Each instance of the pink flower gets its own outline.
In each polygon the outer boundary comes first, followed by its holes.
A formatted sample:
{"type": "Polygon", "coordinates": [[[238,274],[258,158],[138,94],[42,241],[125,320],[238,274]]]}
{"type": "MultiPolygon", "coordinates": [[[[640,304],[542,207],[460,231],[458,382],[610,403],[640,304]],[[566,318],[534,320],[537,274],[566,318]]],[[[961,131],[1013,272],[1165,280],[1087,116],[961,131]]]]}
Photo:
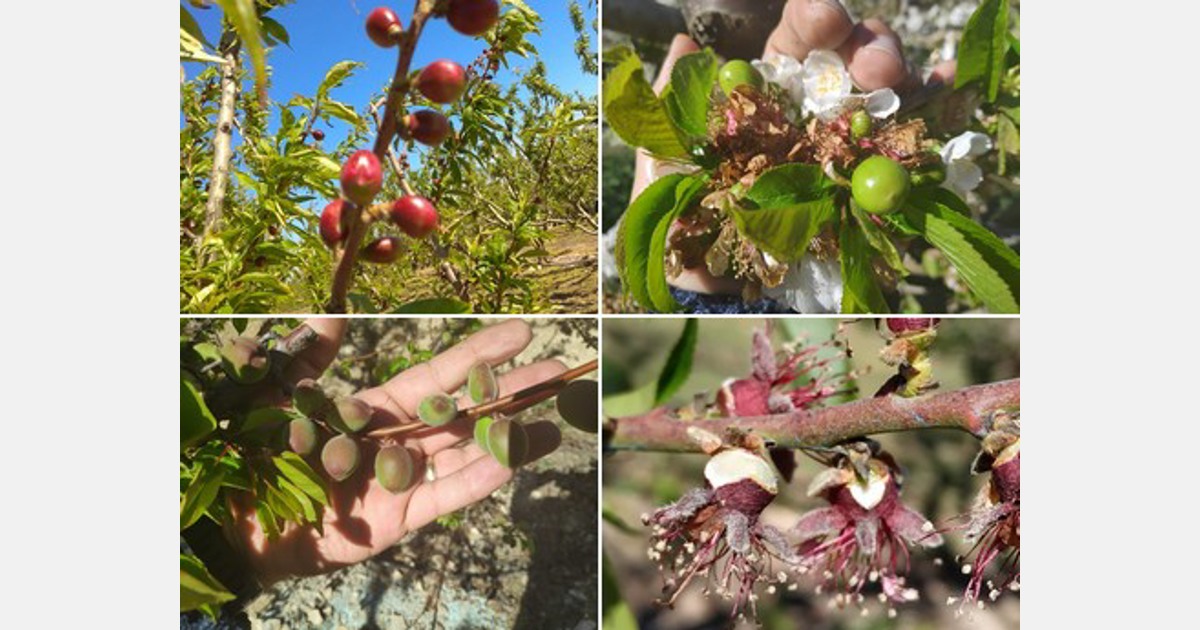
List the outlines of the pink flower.
{"type": "Polygon", "coordinates": [[[970,512],[965,517],[964,540],[974,545],[965,557],[972,561],[963,565],[963,572],[971,576],[964,594],[964,604],[980,601],[987,574],[994,573],[994,579],[986,580],[988,599],[995,601],[1004,589],[1019,590],[1020,524],[1020,461],[1019,414],[1000,413],[992,419],[992,429],[983,441],[983,448],[973,467],[975,472],[991,471],[989,482],[978,496],[970,512]]]}
{"type": "Polygon", "coordinates": [[[905,587],[904,576],[909,566],[909,545],[934,548],[944,541],[926,518],[899,501],[899,469],[890,455],[880,452],[874,442],[864,440],[844,445],[830,462],[832,466],[817,476],[809,487],[809,496],[822,496],[831,506],[814,510],[804,515],[791,531],[800,539],[796,549],[802,567],[815,574],[821,582],[818,591],[835,592],[838,604],[861,603],[865,598],[861,591],[868,582],[881,582],[880,599],[890,604],[916,600],[917,590],[905,587]]]}

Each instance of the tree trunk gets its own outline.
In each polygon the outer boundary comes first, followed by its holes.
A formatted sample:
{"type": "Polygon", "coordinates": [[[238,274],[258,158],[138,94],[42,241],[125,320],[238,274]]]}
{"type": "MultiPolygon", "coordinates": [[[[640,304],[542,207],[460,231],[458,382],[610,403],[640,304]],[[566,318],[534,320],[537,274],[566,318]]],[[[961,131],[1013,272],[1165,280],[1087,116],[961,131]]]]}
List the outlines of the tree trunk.
{"type": "Polygon", "coordinates": [[[209,192],[205,215],[204,236],[207,237],[218,229],[222,218],[224,201],[229,179],[229,170],[232,157],[232,136],[236,104],[236,98],[239,87],[237,78],[239,46],[233,32],[225,32],[222,37],[223,56],[226,62],[222,70],[220,85],[220,105],[213,143],[214,149],[213,167],[209,183],[209,192]]]}

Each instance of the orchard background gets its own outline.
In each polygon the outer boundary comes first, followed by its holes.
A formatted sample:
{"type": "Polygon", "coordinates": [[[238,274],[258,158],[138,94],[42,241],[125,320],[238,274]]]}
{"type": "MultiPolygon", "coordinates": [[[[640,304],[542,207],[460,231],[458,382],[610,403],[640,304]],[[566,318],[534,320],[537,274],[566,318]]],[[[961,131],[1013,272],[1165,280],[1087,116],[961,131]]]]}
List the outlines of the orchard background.
{"type": "MultiPolygon", "coordinates": [[[[384,164],[384,186],[376,201],[389,201],[403,194],[399,179],[437,206],[440,227],[426,238],[411,239],[382,221],[369,226],[368,239],[399,234],[399,255],[393,264],[357,263],[346,302],[353,312],[594,312],[596,279],[596,4],[591,0],[529,3],[504,0],[497,24],[478,38],[463,36],[438,17],[427,21],[412,56],[412,72],[437,59],[451,59],[467,70],[465,95],[449,105],[433,105],[412,89],[405,105],[442,111],[455,131],[440,147],[397,138],[390,145],[396,161],[384,164]]],[[[327,304],[335,258],[317,233],[321,208],[339,196],[337,177],[348,156],[374,141],[395,64],[395,48],[379,48],[367,36],[363,25],[372,6],[356,2],[193,0],[181,4],[180,166],[180,309],[184,313],[317,312],[327,304]],[[237,27],[248,24],[259,32],[256,40],[237,27]],[[213,165],[228,160],[227,174],[213,165]]],[[[392,6],[406,28],[413,2],[392,6]]]]}

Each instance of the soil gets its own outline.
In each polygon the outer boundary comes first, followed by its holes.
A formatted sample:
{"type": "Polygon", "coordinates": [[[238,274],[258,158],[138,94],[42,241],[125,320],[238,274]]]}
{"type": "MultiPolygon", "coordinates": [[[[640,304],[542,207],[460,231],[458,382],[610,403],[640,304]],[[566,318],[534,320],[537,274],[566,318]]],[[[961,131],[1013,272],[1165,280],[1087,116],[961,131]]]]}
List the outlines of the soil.
{"type": "MultiPolygon", "coordinates": [[[[275,585],[247,605],[252,629],[274,630],[288,628],[439,628],[451,630],[500,627],[594,630],[597,626],[597,436],[574,430],[559,420],[550,400],[522,413],[521,420],[552,419],[563,428],[563,445],[554,453],[516,472],[513,480],[489,498],[415,532],[388,551],[368,561],[327,575],[288,580],[275,585]]],[[[371,372],[370,361],[344,359],[375,354],[382,360],[406,347],[445,348],[448,330],[461,327],[459,322],[411,320],[356,320],[340,355],[342,368],[329,371],[322,382],[355,390],[371,372]]],[[[595,320],[531,320],[535,338],[512,366],[554,357],[572,367],[597,357],[595,320]]]]}
{"type": "Polygon", "coordinates": [[[598,280],[597,235],[579,231],[561,231],[554,236],[548,246],[551,256],[546,264],[535,267],[528,275],[539,289],[539,295],[550,303],[552,313],[596,313],[598,280]]]}

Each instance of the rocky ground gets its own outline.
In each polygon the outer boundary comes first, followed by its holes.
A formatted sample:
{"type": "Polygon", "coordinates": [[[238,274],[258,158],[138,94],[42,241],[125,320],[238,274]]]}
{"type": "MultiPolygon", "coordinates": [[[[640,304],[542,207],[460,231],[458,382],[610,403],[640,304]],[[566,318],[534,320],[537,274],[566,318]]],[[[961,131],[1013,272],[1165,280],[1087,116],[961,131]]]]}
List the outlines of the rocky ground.
{"type": "MultiPolygon", "coordinates": [[[[591,629],[597,627],[597,484],[596,437],[563,425],[548,402],[527,412],[523,419],[555,419],[563,428],[563,445],[557,452],[516,473],[513,481],[485,500],[414,533],[390,550],[370,561],[323,576],[289,580],[276,585],[250,603],[247,608],[254,629],[315,628],[438,628],[452,630],[483,628],[591,629]]],[[[332,376],[350,388],[359,388],[378,365],[411,348],[443,348],[462,334],[462,322],[447,324],[441,320],[356,320],[332,376]]],[[[572,366],[596,357],[596,332],[594,320],[540,320],[532,321],[535,339],[513,364],[523,364],[546,358],[557,358],[572,366]]]]}

